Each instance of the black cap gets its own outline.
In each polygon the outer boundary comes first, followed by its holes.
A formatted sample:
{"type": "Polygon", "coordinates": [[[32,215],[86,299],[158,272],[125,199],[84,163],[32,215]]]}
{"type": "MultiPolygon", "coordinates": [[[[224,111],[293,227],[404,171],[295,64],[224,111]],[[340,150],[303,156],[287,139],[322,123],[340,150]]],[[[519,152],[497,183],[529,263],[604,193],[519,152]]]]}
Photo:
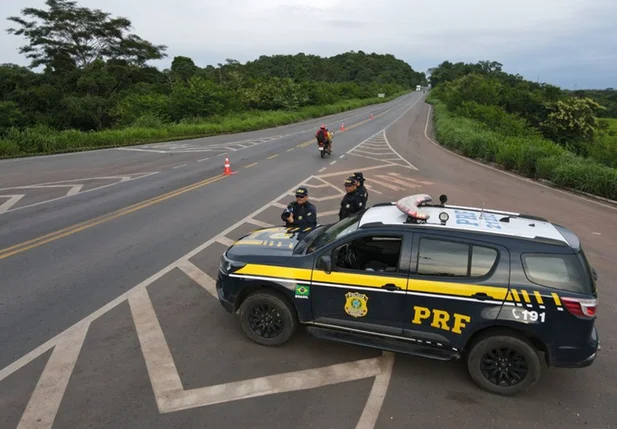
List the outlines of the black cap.
{"type": "Polygon", "coordinates": [[[307,188],[303,187],[300,187],[296,190],[295,195],[297,197],[301,197],[308,196],[308,192],[307,188]]]}
{"type": "Polygon", "coordinates": [[[356,172],[358,173],[354,173],[353,176],[360,181],[364,180],[363,173],[361,172],[356,172]]]}
{"type": "Polygon", "coordinates": [[[345,180],[344,186],[346,187],[348,186],[352,186],[356,184],[356,181],[354,177],[352,175],[345,180]]]}

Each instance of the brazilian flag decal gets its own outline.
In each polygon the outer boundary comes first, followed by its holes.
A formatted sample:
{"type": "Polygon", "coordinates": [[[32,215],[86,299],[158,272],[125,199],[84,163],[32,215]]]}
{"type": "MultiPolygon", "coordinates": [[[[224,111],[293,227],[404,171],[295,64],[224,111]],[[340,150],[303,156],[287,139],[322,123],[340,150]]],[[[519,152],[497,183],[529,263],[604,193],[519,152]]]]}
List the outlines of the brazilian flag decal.
{"type": "Polygon", "coordinates": [[[310,287],[305,285],[296,285],[295,294],[295,298],[302,299],[309,299],[310,291],[310,287]]]}

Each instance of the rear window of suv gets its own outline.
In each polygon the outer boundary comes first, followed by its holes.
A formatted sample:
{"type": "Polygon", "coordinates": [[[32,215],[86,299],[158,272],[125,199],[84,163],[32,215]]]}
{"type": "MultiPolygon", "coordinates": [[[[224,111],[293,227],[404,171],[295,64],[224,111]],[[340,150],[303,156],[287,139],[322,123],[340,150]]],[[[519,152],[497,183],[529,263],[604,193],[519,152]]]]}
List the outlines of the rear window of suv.
{"type": "Polygon", "coordinates": [[[528,253],[522,255],[522,262],[526,277],[532,282],[536,284],[556,289],[578,293],[593,293],[593,281],[583,264],[580,254],[536,254],[528,253]]]}

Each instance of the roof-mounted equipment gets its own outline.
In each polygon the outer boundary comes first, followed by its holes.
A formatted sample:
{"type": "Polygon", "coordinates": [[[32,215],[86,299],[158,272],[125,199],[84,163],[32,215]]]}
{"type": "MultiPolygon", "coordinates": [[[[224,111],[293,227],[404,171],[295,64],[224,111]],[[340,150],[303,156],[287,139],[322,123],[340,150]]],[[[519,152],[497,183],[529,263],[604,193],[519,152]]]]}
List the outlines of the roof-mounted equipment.
{"type": "Polygon", "coordinates": [[[407,223],[424,223],[431,217],[426,213],[419,212],[420,207],[433,200],[428,194],[417,194],[412,196],[404,197],[396,202],[396,207],[401,211],[407,215],[407,223]]]}

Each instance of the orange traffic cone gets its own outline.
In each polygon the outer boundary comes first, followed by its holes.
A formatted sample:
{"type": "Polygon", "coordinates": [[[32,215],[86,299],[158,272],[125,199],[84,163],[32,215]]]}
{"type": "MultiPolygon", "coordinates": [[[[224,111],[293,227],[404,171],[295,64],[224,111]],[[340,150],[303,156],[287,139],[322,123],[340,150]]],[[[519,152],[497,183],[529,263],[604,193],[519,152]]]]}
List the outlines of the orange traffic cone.
{"type": "Polygon", "coordinates": [[[373,114],[371,112],[370,116],[370,120],[374,119],[373,118],[373,114]]]}
{"type": "Polygon", "coordinates": [[[342,132],[345,130],[344,123],[341,123],[340,130],[342,132]]]}
{"type": "Polygon", "coordinates": [[[225,159],[224,170],[223,176],[224,175],[231,175],[236,173],[231,170],[230,162],[227,156],[225,159]]]}

